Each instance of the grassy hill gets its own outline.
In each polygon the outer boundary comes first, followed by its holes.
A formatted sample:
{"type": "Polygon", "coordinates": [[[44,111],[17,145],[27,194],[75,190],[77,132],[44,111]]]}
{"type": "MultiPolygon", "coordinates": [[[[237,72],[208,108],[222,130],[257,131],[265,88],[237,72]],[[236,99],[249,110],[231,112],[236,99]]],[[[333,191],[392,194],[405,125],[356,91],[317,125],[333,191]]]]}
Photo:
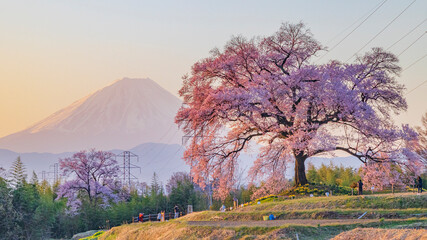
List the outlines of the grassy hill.
{"type": "Polygon", "coordinates": [[[368,229],[400,229],[402,234],[412,234],[406,229],[420,229],[416,234],[427,237],[427,194],[418,195],[410,193],[396,194],[374,195],[362,197],[356,196],[338,196],[305,198],[289,200],[267,199],[263,202],[227,212],[207,211],[193,213],[179,219],[161,223],[155,222],[128,224],[113,228],[102,235],[99,239],[232,239],[298,239],[325,239],[330,239],[345,231],[356,231],[362,235],[366,231],[373,231],[377,234],[391,234],[386,232],[368,229]],[[273,213],[278,219],[273,221],[262,221],[262,217],[273,213]],[[366,212],[361,220],[356,219],[366,212]]]}

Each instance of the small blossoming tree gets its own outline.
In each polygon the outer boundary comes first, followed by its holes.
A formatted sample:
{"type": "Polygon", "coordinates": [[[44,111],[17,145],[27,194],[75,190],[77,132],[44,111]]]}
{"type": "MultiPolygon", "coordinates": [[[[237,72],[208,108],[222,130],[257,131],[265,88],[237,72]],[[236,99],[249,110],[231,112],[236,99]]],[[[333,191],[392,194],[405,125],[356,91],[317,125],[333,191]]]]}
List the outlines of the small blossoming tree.
{"type": "Polygon", "coordinates": [[[379,163],[373,162],[362,166],[361,170],[361,174],[362,180],[366,189],[371,189],[372,186],[377,190],[382,190],[386,187],[391,186],[393,189],[398,188],[405,186],[405,182],[408,180],[401,168],[396,165],[389,162],[379,163]]]}
{"type": "Polygon", "coordinates": [[[427,170],[427,111],[423,116],[421,120],[422,125],[417,127],[416,128],[419,135],[419,140],[420,138],[419,144],[417,147],[417,153],[423,158],[422,160],[424,163],[424,167],[423,172],[425,173],[427,170]]]}
{"type": "Polygon", "coordinates": [[[118,199],[119,184],[116,180],[119,172],[119,166],[118,166],[113,153],[101,151],[96,151],[93,149],[89,151],[81,151],[72,155],[72,157],[66,158],[60,160],[60,169],[62,170],[62,174],[67,180],[59,186],[58,193],[58,198],[64,197],[68,198],[68,205],[70,209],[70,212],[75,212],[81,205],[82,201],[88,201],[91,207],[103,206],[108,205],[109,201],[117,201],[118,199]]]}

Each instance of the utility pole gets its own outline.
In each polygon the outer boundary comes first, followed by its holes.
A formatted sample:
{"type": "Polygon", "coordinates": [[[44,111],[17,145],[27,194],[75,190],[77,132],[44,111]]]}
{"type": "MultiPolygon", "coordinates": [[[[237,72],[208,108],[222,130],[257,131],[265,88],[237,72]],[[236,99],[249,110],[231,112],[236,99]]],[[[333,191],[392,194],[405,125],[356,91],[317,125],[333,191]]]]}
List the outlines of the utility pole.
{"type": "Polygon", "coordinates": [[[139,161],[139,159],[138,155],[131,153],[133,152],[127,151],[125,151],[120,154],[116,155],[116,159],[118,157],[123,159],[123,166],[121,167],[123,170],[123,176],[122,181],[123,185],[127,185],[129,188],[130,190],[131,184],[131,180],[138,179],[131,173],[131,169],[134,168],[139,168],[139,169],[141,173],[141,168],[131,163],[131,160],[136,158],[137,161],[139,161]]]}
{"type": "Polygon", "coordinates": [[[54,166],[54,184],[58,182],[57,181],[59,180],[59,167],[58,163],[55,163],[54,166]]]}
{"type": "Polygon", "coordinates": [[[42,171],[41,173],[42,177],[42,181],[45,181],[46,180],[47,172],[46,171],[42,171]]]}
{"type": "Polygon", "coordinates": [[[53,172],[48,172],[48,174],[51,173],[53,173],[53,182],[52,186],[53,185],[57,182],[59,181],[59,165],[58,163],[54,163],[54,164],[49,166],[49,168],[52,168],[53,166],[53,172]]]}

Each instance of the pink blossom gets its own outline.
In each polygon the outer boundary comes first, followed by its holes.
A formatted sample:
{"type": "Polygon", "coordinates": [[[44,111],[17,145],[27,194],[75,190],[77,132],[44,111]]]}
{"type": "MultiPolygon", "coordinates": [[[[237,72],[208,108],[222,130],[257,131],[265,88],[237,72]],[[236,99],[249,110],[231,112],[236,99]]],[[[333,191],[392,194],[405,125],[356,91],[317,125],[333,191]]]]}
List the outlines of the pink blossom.
{"type": "Polygon", "coordinates": [[[379,48],[374,48],[351,64],[346,64],[334,61],[321,65],[314,65],[311,61],[317,52],[324,49],[313,37],[309,30],[302,24],[285,24],[274,34],[267,37],[260,37],[248,40],[242,37],[234,37],[226,45],[223,51],[215,49],[210,57],[201,60],[193,65],[191,75],[185,76],[183,86],[179,92],[185,103],[176,115],[176,121],[187,135],[193,136],[183,158],[191,167],[194,181],[201,185],[208,180],[215,182],[218,196],[225,197],[234,184],[239,154],[247,149],[250,142],[256,142],[263,147],[251,171],[253,180],[265,177],[277,178],[276,172],[284,171],[286,163],[295,162],[295,181],[296,185],[307,183],[304,163],[306,159],[321,153],[337,150],[343,151],[358,158],[365,163],[371,161],[378,162],[401,159],[406,142],[415,137],[407,127],[399,128],[393,123],[391,114],[403,112],[407,107],[403,94],[404,86],[395,81],[400,70],[396,56],[379,48]],[[387,159],[383,158],[381,153],[387,153],[387,159]]]}

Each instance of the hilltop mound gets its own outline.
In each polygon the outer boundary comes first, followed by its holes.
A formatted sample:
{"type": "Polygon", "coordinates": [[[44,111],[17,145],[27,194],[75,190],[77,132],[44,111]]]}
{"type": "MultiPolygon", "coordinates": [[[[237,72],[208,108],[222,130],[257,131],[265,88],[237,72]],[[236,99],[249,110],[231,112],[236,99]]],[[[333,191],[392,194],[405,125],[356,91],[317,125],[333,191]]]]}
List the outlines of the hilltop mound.
{"type": "MultiPolygon", "coordinates": [[[[297,235],[301,239],[330,239],[343,232],[358,228],[403,228],[396,233],[400,234],[404,232],[405,236],[425,236],[425,230],[412,232],[412,228],[427,228],[426,210],[427,194],[420,195],[408,194],[397,194],[393,196],[387,195],[377,195],[363,198],[347,196],[340,196],[299,199],[262,203],[258,205],[244,207],[229,212],[206,211],[193,213],[181,218],[167,222],[155,222],[128,224],[113,228],[104,234],[100,239],[296,239],[297,235]],[[261,221],[262,216],[273,213],[280,219],[272,221],[261,221]],[[367,218],[357,219],[363,212],[370,212],[367,218]],[[363,206],[355,209],[353,205],[360,201],[363,206]],[[327,211],[330,215],[315,215],[321,211],[327,211]],[[323,205],[327,209],[318,209],[323,205]],[[312,208],[306,208],[311,204],[312,208]],[[384,206],[390,206],[387,210],[384,206]]],[[[389,232],[378,233],[388,237],[389,232]]]]}

